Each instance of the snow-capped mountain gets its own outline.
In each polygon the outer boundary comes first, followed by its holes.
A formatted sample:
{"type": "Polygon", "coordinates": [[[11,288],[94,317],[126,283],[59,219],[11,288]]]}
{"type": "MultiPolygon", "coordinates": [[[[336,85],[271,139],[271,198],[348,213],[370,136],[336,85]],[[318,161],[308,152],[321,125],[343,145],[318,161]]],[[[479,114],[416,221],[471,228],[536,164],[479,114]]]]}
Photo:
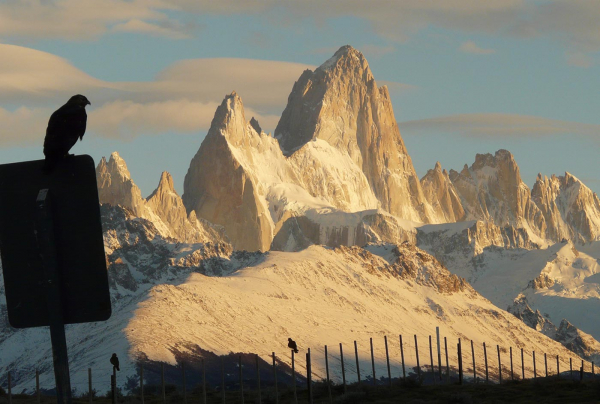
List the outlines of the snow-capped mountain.
{"type": "MultiPolygon", "coordinates": [[[[274,350],[283,364],[290,364],[287,337],[293,336],[303,353],[311,347],[315,379],[324,375],[323,345],[336,346],[341,342],[350,349],[355,339],[360,347],[361,368],[366,369],[370,360],[369,337],[374,339],[377,375],[387,374],[382,336],[388,336],[393,376],[399,378],[401,370],[398,334],[405,335],[405,364],[410,373],[416,364],[412,335],[417,334],[422,342],[422,364],[427,355],[427,336],[434,334],[437,325],[453,347],[458,338],[474,340],[479,375],[484,372],[482,344],[518,347],[568,358],[574,354],[482,297],[464,280],[452,274],[433,257],[409,243],[397,245],[384,244],[334,249],[314,245],[300,252],[255,252],[233,251],[229,245],[221,243],[187,244],[164,238],[150,221],[137,217],[127,208],[102,205],[102,217],[109,272],[113,314],[109,321],[68,326],[67,331],[72,384],[80,393],[87,390],[87,367],[94,369],[93,387],[102,393],[108,389],[105,375],[111,372],[110,355],[114,352],[121,358],[120,387],[136,380],[139,362],[145,364],[148,378],[157,374],[157,362],[167,363],[167,374],[180,374],[176,367],[183,359],[189,364],[214,355],[227,355],[231,352],[256,353],[266,362],[274,350]]],[[[7,370],[11,371],[14,391],[33,391],[35,384],[35,368],[41,371],[40,384],[44,389],[53,386],[49,331],[45,328],[16,330],[5,327],[0,335],[0,368],[3,384],[7,370]]],[[[347,377],[351,377],[354,367],[353,360],[346,359],[347,377]]],[[[339,381],[340,368],[332,365],[332,378],[339,381]]],[[[456,351],[450,349],[450,362],[456,366],[456,351]]],[[[219,361],[208,372],[220,375],[219,361]]],[[[295,369],[302,374],[304,362],[298,359],[295,369]]],[[[330,350],[330,364],[339,355],[330,350]]],[[[527,362],[527,373],[533,370],[527,362]]],[[[491,366],[492,376],[498,370],[491,366]]]]}
{"type": "MultiPolygon", "coordinates": [[[[254,117],[247,121],[241,97],[234,92],[224,98],[185,176],[183,196],[176,194],[170,173],[164,172],[155,191],[145,199],[133,181],[124,160],[116,152],[98,164],[97,175],[114,316],[106,322],[72,326],[67,329],[74,381],[84,383],[90,366],[108,375],[110,351],[124,359],[123,375],[136,377],[135,361],[176,365],[178,361],[232,352],[257,353],[264,359],[274,350],[287,362],[285,342],[290,335],[321,358],[323,344],[366,344],[370,337],[432,334],[437,326],[451,339],[462,338],[504,347],[512,346],[567,357],[574,352],[592,360],[598,353],[600,330],[597,319],[600,297],[600,205],[598,197],[574,176],[539,178],[531,191],[522,180],[514,156],[505,150],[475,156],[475,162],[459,171],[442,169],[439,163],[419,180],[399,131],[386,86],[378,87],[364,55],[347,45],[317,69],[305,71],[294,85],[274,136],[264,133],[254,117]]],[[[47,330],[5,330],[0,333],[0,349],[11,354],[0,356],[0,376],[10,368],[18,387],[32,389],[31,371],[51,369],[47,330]]],[[[0,302],[0,319],[6,324],[6,309],[0,302]]],[[[52,373],[42,376],[42,384],[51,385],[52,373]]],[[[407,364],[414,367],[416,359],[408,353],[407,364]]],[[[391,356],[399,357],[397,345],[391,346],[391,356]]],[[[312,369],[319,374],[323,364],[316,363],[312,369]]],[[[377,357],[383,374],[381,349],[377,357]]],[[[480,365],[483,352],[475,351],[480,365]]]]}

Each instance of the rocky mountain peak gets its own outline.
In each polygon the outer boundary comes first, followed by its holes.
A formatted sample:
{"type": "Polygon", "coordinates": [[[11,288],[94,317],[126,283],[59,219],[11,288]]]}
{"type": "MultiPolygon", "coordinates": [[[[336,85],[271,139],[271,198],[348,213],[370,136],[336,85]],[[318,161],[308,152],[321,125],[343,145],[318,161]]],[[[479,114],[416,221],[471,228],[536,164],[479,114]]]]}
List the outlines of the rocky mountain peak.
{"type": "Polygon", "coordinates": [[[130,173],[125,162],[117,152],[113,152],[108,161],[103,157],[96,169],[96,174],[100,203],[107,203],[114,206],[121,205],[130,209],[138,216],[143,216],[144,212],[144,199],[142,198],[140,190],[131,179],[130,173]]]}
{"type": "Polygon", "coordinates": [[[168,171],[164,171],[161,175],[158,186],[154,192],[146,199],[150,200],[157,194],[172,193],[177,195],[174,186],[174,182],[172,176],[168,171]]]}
{"type": "Polygon", "coordinates": [[[263,133],[262,132],[262,129],[259,124],[257,120],[253,117],[252,117],[249,123],[252,128],[259,134],[263,133]]]}
{"type": "Polygon", "coordinates": [[[387,88],[378,88],[367,62],[360,52],[349,46],[343,46],[329,59],[314,71],[306,70],[294,85],[286,107],[275,130],[275,136],[285,156],[291,156],[313,139],[321,139],[350,158],[363,172],[373,192],[381,204],[382,208],[403,219],[424,222],[432,222],[441,220],[431,208],[424,197],[420,184],[398,128],[387,88]]]}

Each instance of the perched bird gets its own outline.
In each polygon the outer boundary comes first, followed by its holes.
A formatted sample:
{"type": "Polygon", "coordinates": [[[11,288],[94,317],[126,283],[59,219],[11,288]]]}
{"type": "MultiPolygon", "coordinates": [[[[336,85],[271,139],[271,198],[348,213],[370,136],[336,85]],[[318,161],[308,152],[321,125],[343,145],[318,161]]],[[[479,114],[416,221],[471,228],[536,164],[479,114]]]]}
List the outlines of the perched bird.
{"type": "Polygon", "coordinates": [[[43,152],[45,156],[45,162],[44,169],[48,171],[52,170],[59,161],[68,155],[69,150],[74,146],[78,139],[82,139],[86,129],[87,115],[85,109],[86,106],[91,104],[85,96],[81,95],[74,95],[69,99],[67,103],[54,112],[51,116],[49,120],[45,138],[43,152]]]}
{"type": "Polygon", "coordinates": [[[296,353],[298,353],[298,350],[296,342],[290,338],[288,338],[288,348],[292,349],[296,353]]]}
{"type": "Polygon", "coordinates": [[[119,360],[116,354],[117,353],[113,353],[110,359],[110,363],[112,364],[117,371],[120,371],[119,366],[119,360]]]}

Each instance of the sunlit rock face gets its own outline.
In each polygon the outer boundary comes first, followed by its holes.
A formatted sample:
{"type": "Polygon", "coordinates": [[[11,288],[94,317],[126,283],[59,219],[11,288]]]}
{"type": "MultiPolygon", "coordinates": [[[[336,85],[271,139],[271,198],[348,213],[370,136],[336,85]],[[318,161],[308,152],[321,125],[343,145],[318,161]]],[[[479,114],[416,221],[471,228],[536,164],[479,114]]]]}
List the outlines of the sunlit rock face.
{"type": "Polygon", "coordinates": [[[209,132],[192,161],[185,178],[183,200],[188,212],[194,211],[197,216],[224,227],[228,236],[236,248],[252,251],[260,250],[265,251],[269,249],[272,236],[272,225],[268,218],[269,212],[259,196],[257,179],[243,163],[241,156],[236,155],[234,148],[242,148],[249,150],[251,146],[252,135],[257,135],[255,130],[245,119],[242,99],[235,92],[226,97],[215,113],[209,132]]]}
{"type": "Polygon", "coordinates": [[[425,197],[442,222],[452,222],[463,221],[465,218],[465,213],[460,198],[456,189],[452,183],[446,170],[441,168],[441,164],[437,162],[433,170],[429,170],[426,174],[420,181],[425,197]]]}
{"type": "Polygon", "coordinates": [[[600,240],[600,201],[597,195],[574,176],[567,172],[564,176],[558,176],[553,175],[549,178],[539,174],[532,190],[532,198],[542,212],[547,227],[546,236],[553,240],[558,241],[564,238],[582,242],[600,240]]]}
{"type": "Polygon", "coordinates": [[[96,169],[96,175],[100,202],[110,204],[114,206],[119,205],[123,206],[131,210],[136,215],[142,217],[145,211],[144,201],[140,190],[131,179],[131,175],[124,160],[120,156],[117,152],[113,152],[108,161],[103,157],[98,165],[96,169]]]}
{"type": "Polygon", "coordinates": [[[294,85],[285,109],[275,131],[275,136],[279,141],[284,155],[291,156],[312,140],[320,139],[347,154],[362,171],[382,208],[403,219],[429,223],[441,220],[427,202],[398,128],[394,115],[387,86],[378,88],[367,61],[360,52],[349,46],[344,46],[337,51],[335,55],[314,71],[306,70],[294,85]]]}
{"type": "Polygon", "coordinates": [[[461,172],[450,170],[449,177],[460,196],[467,220],[479,220],[490,221],[501,227],[509,225],[514,227],[530,229],[535,235],[542,236],[545,232],[545,219],[536,204],[532,201],[529,188],[521,179],[519,168],[512,154],[505,150],[499,150],[494,155],[488,154],[477,154],[475,161],[471,167],[465,166],[461,172]]]}

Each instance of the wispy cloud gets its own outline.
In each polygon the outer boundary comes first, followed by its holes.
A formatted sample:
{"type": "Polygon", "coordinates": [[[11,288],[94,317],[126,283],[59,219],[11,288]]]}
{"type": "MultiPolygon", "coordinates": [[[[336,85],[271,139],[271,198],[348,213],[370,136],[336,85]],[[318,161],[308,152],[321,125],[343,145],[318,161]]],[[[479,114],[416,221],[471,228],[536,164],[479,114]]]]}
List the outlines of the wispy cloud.
{"type": "Polygon", "coordinates": [[[567,63],[572,66],[583,68],[590,68],[593,64],[593,60],[591,56],[582,52],[567,52],[566,55],[567,63]]]}
{"type": "Polygon", "coordinates": [[[487,49],[479,47],[476,43],[472,41],[468,41],[463,43],[460,45],[459,50],[465,53],[468,53],[482,55],[486,55],[495,53],[495,49],[487,49]]]}
{"type": "Polygon", "coordinates": [[[12,109],[0,109],[0,127],[12,129],[0,138],[0,145],[23,145],[42,139],[51,112],[66,101],[72,94],[83,93],[92,101],[92,106],[88,108],[90,130],[104,137],[115,138],[128,138],[141,135],[169,132],[189,133],[209,129],[214,112],[224,96],[234,90],[244,98],[248,117],[255,116],[266,131],[274,129],[294,82],[304,70],[315,66],[286,62],[228,58],[183,60],[172,64],[157,75],[154,80],[142,82],[110,82],[97,79],[76,68],[65,59],[49,53],[19,46],[0,44],[0,101],[6,105],[29,106],[12,109]]]}
{"type": "Polygon", "coordinates": [[[541,117],[515,114],[490,113],[482,114],[462,114],[419,120],[407,121],[399,124],[401,132],[405,136],[444,134],[455,134],[466,137],[488,138],[497,137],[538,137],[562,135],[575,135],[587,137],[591,139],[600,140],[600,125],[558,120],[541,117]]]}

